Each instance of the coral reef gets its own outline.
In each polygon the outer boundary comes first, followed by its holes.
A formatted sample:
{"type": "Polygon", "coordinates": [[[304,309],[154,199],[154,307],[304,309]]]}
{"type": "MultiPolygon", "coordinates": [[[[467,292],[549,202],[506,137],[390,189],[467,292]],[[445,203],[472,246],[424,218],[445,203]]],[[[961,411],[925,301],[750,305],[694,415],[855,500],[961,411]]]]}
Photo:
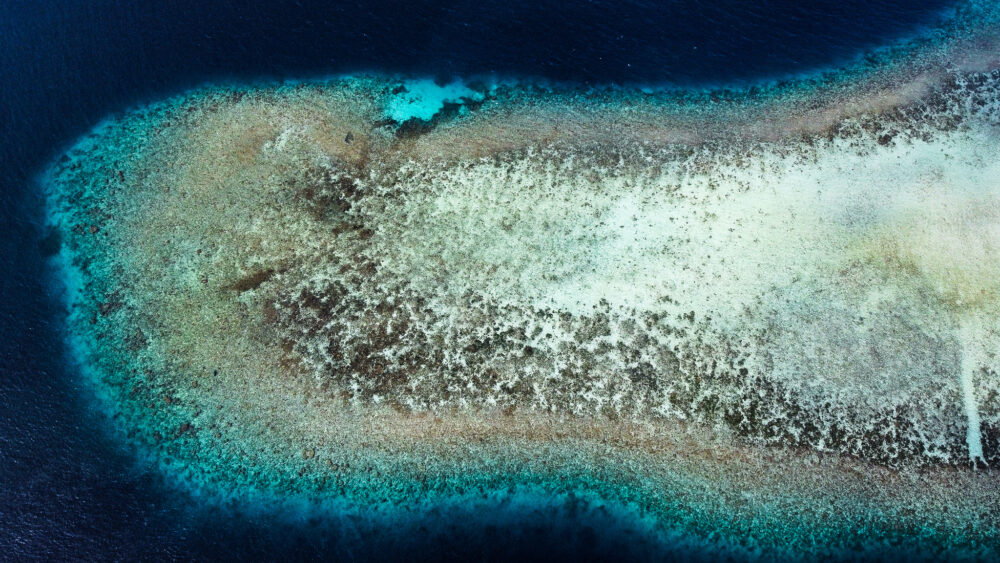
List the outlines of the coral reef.
{"type": "Polygon", "coordinates": [[[183,482],[218,491],[263,490],[275,495],[335,498],[359,506],[421,507],[445,499],[532,487],[554,494],[581,492],[634,508],[663,526],[747,555],[897,547],[996,556],[1000,498],[1000,365],[996,319],[1000,309],[1000,78],[989,36],[955,33],[950,42],[817,84],[735,94],[541,89],[523,84],[447,87],[473,103],[442,106],[403,123],[385,116],[404,90],[394,77],[370,76],[249,88],[202,88],[105,122],[54,165],[44,180],[67,288],[72,346],[124,432],[183,482]]]}

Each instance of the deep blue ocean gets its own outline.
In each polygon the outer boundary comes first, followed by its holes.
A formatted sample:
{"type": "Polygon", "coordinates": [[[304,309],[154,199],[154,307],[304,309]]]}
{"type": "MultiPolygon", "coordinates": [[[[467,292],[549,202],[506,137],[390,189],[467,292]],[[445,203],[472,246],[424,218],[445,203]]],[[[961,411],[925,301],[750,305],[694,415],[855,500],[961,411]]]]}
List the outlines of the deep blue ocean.
{"type": "Polygon", "coordinates": [[[371,70],[446,78],[483,74],[593,84],[667,84],[697,87],[783,78],[844,64],[867,50],[931,26],[949,10],[947,0],[599,0],[579,2],[465,0],[426,2],[167,0],[4,0],[0,2],[0,310],[0,559],[295,559],[321,556],[332,548],[361,558],[475,560],[643,559],[655,553],[613,521],[581,517],[571,510],[556,520],[509,516],[488,534],[469,521],[428,521],[421,526],[434,529],[404,542],[366,542],[355,546],[338,525],[316,518],[306,521],[204,508],[142,467],[108,430],[110,422],[92,408],[88,392],[64,358],[58,302],[48,289],[36,175],[52,158],[107,115],[208,82],[275,80],[371,70]]]}

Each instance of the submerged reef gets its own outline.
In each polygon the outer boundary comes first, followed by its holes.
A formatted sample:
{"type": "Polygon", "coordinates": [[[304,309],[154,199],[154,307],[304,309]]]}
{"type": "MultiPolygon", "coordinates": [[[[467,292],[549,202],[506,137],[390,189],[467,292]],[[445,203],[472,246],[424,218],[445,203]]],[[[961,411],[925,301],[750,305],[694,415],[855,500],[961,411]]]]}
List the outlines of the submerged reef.
{"type": "Polygon", "coordinates": [[[125,435],[183,483],[237,499],[244,492],[336,502],[340,509],[418,511],[463,497],[474,503],[525,490],[595,499],[631,509],[670,538],[715,546],[738,557],[811,556],[901,550],[988,558],[1000,555],[1000,333],[1000,77],[996,28],[970,3],[944,34],[814,81],[735,92],[691,92],[549,88],[517,83],[434,84],[373,75],[268,86],[202,88],[106,121],[53,165],[44,179],[52,228],[59,232],[72,348],[125,435]]]}

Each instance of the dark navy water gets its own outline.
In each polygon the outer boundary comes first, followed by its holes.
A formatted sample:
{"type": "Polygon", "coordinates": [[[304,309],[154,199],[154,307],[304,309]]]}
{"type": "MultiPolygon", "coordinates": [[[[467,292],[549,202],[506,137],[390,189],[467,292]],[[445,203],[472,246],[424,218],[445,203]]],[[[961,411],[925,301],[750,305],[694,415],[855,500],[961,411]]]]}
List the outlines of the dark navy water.
{"type": "Polygon", "coordinates": [[[108,114],[209,81],[252,81],[373,70],[445,77],[488,74],[588,83],[706,85],[779,78],[843,64],[866,50],[934,24],[949,9],[947,0],[721,0],[601,1],[575,2],[461,0],[452,2],[217,1],[7,0],[0,2],[0,238],[0,559],[131,559],[151,557],[189,559],[311,558],[331,549],[365,558],[482,559],[643,558],[653,553],[610,521],[571,515],[549,522],[513,517],[484,533],[474,522],[425,522],[437,530],[415,534],[412,544],[355,539],[337,524],[321,520],[298,522],[205,509],[143,468],[108,433],[109,422],[91,408],[89,394],[64,359],[58,304],[48,288],[39,221],[40,204],[33,178],[47,161],[108,114]]]}

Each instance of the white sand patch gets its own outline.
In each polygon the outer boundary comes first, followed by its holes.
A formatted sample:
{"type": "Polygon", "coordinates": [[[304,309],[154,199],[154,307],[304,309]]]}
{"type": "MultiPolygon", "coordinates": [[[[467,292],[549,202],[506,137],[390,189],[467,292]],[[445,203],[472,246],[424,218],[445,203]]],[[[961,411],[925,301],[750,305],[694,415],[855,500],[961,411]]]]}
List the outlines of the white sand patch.
{"type": "Polygon", "coordinates": [[[529,299],[539,307],[550,306],[583,314],[602,300],[624,307],[655,308],[659,298],[668,297],[688,308],[735,313],[770,288],[786,286],[800,276],[826,276],[828,270],[855,258],[853,248],[874,233],[891,232],[929,279],[956,300],[976,299],[962,287],[998,278],[1000,263],[994,240],[1000,228],[991,221],[1000,192],[1000,155],[996,142],[976,132],[886,147],[868,147],[861,156],[857,147],[839,141],[799,154],[766,149],[735,164],[694,167],[692,160],[668,160],[662,166],[636,173],[623,167],[597,171],[581,160],[558,160],[558,155],[471,163],[440,171],[419,170],[403,189],[406,198],[379,230],[387,265],[416,284],[460,293],[472,288],[498,298],[529,299]],[[968,231],[966,217],[982,216],[976,231],[968,231]]]}
{"type": "MultiPolygon", "coordinates": [[[[468,162],[442,170],[411,165],[402,174],[398,203],[379,211],[374,247],[383,269],[434,299],[442,313],[465,294],[483,295],[493,301],[587,316],[604,304],[624,316],[649,312],[711,320],[714,330],[732,336],[767,329],[747,365],[807,399],[878,411],[938,392],[948,407],[933,415],[948,419],[953,411],[966,413],[969,430],[979,432],[970,372],[981,368],[969,331],[956,330],[969,311],[996,311],[1000,277],[1000,145],[988,126],[881,146],[871,140],[837,140],[806,148],[764,144],[757,152],[731,159],[707,152],[681,157],[659,153],[653,166],[607,165],[545,151],[499,160],[468,162]]],[[[607,379],[597,378],[583,399],[602,406],[614,393],[607,379]]],[[[969,435],[970,455],[977,456],[979,439],[969,435]]],[[[613,347],[624,341],[613,335],[600,341],[613,347]]],[[[659,336],[663,345],[673,348],[677,338],[659,336]]]]}

